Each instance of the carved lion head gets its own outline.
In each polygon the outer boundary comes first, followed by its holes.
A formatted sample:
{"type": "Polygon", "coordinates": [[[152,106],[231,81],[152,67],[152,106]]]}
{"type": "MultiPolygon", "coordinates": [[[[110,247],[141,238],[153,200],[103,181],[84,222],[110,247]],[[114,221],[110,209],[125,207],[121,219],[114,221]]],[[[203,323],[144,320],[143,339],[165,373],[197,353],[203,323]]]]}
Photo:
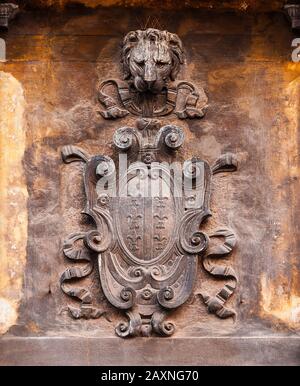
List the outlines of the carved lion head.
{"type": "Polygon", "coordinates": [[[125,79],[132,81],[135,88],[140,92],[150,91],[153,93],[160,93],[170,80],[174,81],[180,69],[180,66],[183,62],[183,55],[182,42],[176,34],[149,28],[151,29],[133,31],[129,32],[124,38],[122,52],[122,60],[125,79]]]}

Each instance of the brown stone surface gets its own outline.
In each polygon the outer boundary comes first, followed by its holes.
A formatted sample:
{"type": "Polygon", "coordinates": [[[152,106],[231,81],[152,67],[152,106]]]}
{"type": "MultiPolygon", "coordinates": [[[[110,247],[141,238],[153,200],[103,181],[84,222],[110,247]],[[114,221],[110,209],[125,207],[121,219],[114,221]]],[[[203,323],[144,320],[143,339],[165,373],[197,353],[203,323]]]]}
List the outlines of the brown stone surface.
{"type": "Polygon", "coordinates": [[[63,8],[71,4],[77,3],[89,7],[94,8],[98,6],[107,7],[117,6],[134,7],[158,8],[167,9],[199,8],[210,9],[235,9],[239,11],[264,11],[281,10],[286,2],[285,0],[274,0],[270,1],[260,0],[228,0],[224,1],[216,0],[191,0],[187,1],[175,0],[166,0],[162,1],[156,0],[151,0],[147,1],[143,0],[24,0],[20,3],[34,7],[50,7],[63,8]]]}
{"type": "Polygon", "coordinates": [[[0,334],[4,333],[13,325],[17,322],[18,314],[18,308],[22,293],[23,277],[26,258],[27,228],[27,188],[25,180],[22,162],[26,145],[24,117],[24,98],[22,86],[11,74],[0,71],[0,104],[1,108],[0,121],[0,197],[0,254],[1,258],[0,271],[0,334]]]}
{"type": "MultiPolygon", "coordinates": [[[[183,366],[196,366],[200,364],[206,366],[229,366],[246,364],[250,366],[300,366],[299,337],[254,337],[213,337],[191,338],[173,338],[169,339],[159,338],[137,338],[134,343],[132,339],[106,338],[97,338],[91,339],[79,337],[75,338],[60,338],[54,337],[50,339],[41,337],[31,338],[7,338],[0,341],[0,355],[1,363],[5,365],[21,365],[26,366],[30,365],[43,366],[47,365],[72,366],[96,366],[100,364],[106,366],[175,366],[179,364],[183,366]]],[[[68,379],[77,381],[76,374],[70,372],[68,379]]]]}
{"type": "MultiPolygon", "coordinates": [[[[26,116],[25,144],[21,141],[16,150],[21,155],[26,148],[22,163],[26,181],[22,189],[28,192],[27,214],[28,218],[27,239],[25,234],[20,238],[21,248],[27,248],[20,258],[26,260],[22,300],[17,319],[3,339],[20,336],[27,337],[75,336],[84,337],[114,337],[114,325],[122,316],[110,307],[103,298],[96,274],[87,279],[87,284],[92,286],[98,305],[109,310],[112,323],[103,318],[96,320],[71,320],[64,309],[70,301],[60,290],[59,277],[67,265],[61,251],[62,241],[70,232],[93,227],[81,213],[84,203],[80,164],[63,165],[60,155],[61,146],[69,144],[79,145],[91,154],[113,154],[112,137],[115,128],[134,123],[133,117],[114,122],[103,120],[98,113],[95,88],[98,80],[120,76],[118,44],[127,31],[145,25],[150,15],[150,25],[157,17],[161,27],[176,33],[182,38],[186,53],[186,65],[179,78],[190,80],[196,85],[204,87],[209,97],[209,108],[204,120],[180,122],[187,136],[182,157],[200,156],[212,163],[220,154],[229,151],[237,154],[240,162],[239,172],[233,174],[216,176],[213,188],[211,209],[213,214],[207,225],[211,229],[223,225],[231,227],[238,237],[237,248],[230,259],[240,279],[238,288],[230,303],[238,312],[237,322],[220,320],[208,314],[204,305],[195,298],[171,316],[177,326],[176,338],[257,336],[272,337],[298,334],[300,323],[299,238],[299,85],[300,65],[292,63],[290,58],[292,34],[284,15],[277,13],[263,13],[259,14],[227,12],[215,13],[203,10],[159,11],[112,8],[83,9],[74,7],[61,13],[53,12],[27,11],[20,14],[6,35],[8,62],[0,65],[0,69],[17,79],[24,90],[26,105],[26,116]]],[[[200,271],[197,286],[216,292],[223,285],[200,271]]],[[[10,145],[6,135],[0,152],[7,152],[10,145]]],[[[177,122],[176,117],[162,118],[162,123],[177,122]]],[[[22,167],[18,160],[19,168],[14,169],[16,178],[22,167]]],[[[3,205],[9,206],[9,200],[5,197],[3,205]]],[[[19,228],[11,223],[10,228],[19,228]]]]}

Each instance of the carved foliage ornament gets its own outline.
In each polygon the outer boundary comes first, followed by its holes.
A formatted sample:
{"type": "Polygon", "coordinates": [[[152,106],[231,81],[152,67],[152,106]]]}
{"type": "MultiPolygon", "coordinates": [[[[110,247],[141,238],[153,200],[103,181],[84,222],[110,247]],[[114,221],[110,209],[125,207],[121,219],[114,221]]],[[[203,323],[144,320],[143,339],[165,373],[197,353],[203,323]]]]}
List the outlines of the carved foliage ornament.
{"type": "MultiPolygon", "coordinates": [[[[209,312],[221,318],[235,317],[235,311],[224,305],[234,291],[237,283],[236,273],[230,266],[216,263],[217,259],[230,254],[236,242],[233,232],[224,228],[208,234],[201,230],[204,221],[211,216],[209,205],[212,176],[220,172],[236,171],[237,163],[233,154],[226,154],[218,159],[212,168],[207,162],[196,157],[185,161],[183,165],[174,163],[175,157],[184,142],[184,134],[181,128],[175,125],[162,126],[156,118],[138,118],[136,127],[122,127],[116,130],[113,140],[116,152],[119,157],[118,163],[106,156],[90,156],[83,150],[73,146],[65,146],[62,150],[62,156],[65,163],[80,161],[84,163],[84,181],[86,200],[84,212],[94,220],[95,229],[70,235],[65,242],[63,249],[65,256],[74,261],[87,263],[68,268],[61,277],[61,288],[68,295],[80,301],[80,307],[68,307],[69,311],[74,318],[97,318],[107,313],[94,306],[91,291],[81,286],[71,286],[74,279],[79,280],[90,275],[96,262],[103,293],[112,306],[127,313],[128,321],[119,323],[115,330],[118,336],[123,337],[139,335],[149,336],[153,333],[168,336],[174,333],[175,325],[166,319],[170,312],[185,304],[193,295],[200,260],[205,271],[216,277],[230,280],[215,296],[205,292],[197,294],[207,306],[209,312]]],[[[135,99],[126,105],[127,112],[140,108],[142,116],[145,110],[152,116],[159,116],[154,97],[168,94],[169,81],[175,79],[182,60],[182,45],[176,34],[152,30],[130,32],[125,38],[123,50],[123,63],[125,67],[125,75],[135,99]],[[143,60],[143,72],[140,66],[143,60]]],[[[192,108],[191,98],[194,91],[193,87],[186,95],[185,104],[181,105],[181,111],[187,116],[199,117],[203,114],[194,114],[197,97],[192,108]]],[[[106,117],[115,115],[116,107],[107,103],[106,117]]],[[[168,106],[162,102],[161,109],[168,106]]]]}

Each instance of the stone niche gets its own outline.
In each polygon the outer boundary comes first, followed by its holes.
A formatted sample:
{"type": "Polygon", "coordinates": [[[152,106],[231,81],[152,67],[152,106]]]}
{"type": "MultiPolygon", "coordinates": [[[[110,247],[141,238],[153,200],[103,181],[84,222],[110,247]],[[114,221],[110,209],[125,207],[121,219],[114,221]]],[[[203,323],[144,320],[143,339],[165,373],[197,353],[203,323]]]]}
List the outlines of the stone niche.
{"type": "MultiPolygon", "coordinates": [[[[300,65],[291,61],[291,42],[295,36],[282,10],[283,1],[266,2],[258,1],[240,1],[214,2],[213,9],[205,2],[191,2],[191,8],[186,8],[178,3],[161,8],[141,7],[141,1],[133,1],[129,7],[114,7],[112,2],[81,1],[76,5],[62,7],[62,1],[23,2],[18,15],[0,35],[6,41],[7,61],[0,64],[0,211],[1,217],[0,240],[0,364],[94,364],[187,365],[280,364],[299,365],[300,326],[299,231],[299,93],[300,65]],[[181,38],[185,53],[185,62],[178,77],[192,83],[208,95],[208,104],[204,118],[179,120],[176,116],[159,117],[163,125],[175,124],[181,127],[185,135],[185,145],[180,151],[181,160],[197,156],[211,164],[223,154],[234,153],[240,165],[234,174],[220,173],[213,181],[210,206],[213,215],[205,225],[207,233],[224,223],[235,232],[237,243],[229,258],[239,280],[234,294],[226,304],[237,312],[236,319],[221,319],[210,313],[199,297],[193,296],[169,317],[178,327],[171,337],[158,337],[122,339],[115,335],[114,326],[124,318],[124,313],[111,306],[102,292],[96,265],[93,273],[84,279],[85,285],[91,289],[96,307],[105,312],[98,319],[72,318],[67,307],[79,304],[65,295],[60,289],[60,277],[69,264],[63,253],[63,242],[69,233],[93,229],[93,222],[82,213],[85,203],[81,163],[66,165],[62,162],[61,148],[72,143],[88,153],[114,156],[113,134],[117,128],[124,126],[134,127],[136,119],[131,114],[119,120],[105,120],[99,113],[100,106],[97,97],[97,83],[102,80],[121,77],[120,43],[128,31],[150,27],[174,32],[181,38]]],[[[203,270],[199,269],[195,291],[217,293],[227,280],[213,278],[203,270]]]]}

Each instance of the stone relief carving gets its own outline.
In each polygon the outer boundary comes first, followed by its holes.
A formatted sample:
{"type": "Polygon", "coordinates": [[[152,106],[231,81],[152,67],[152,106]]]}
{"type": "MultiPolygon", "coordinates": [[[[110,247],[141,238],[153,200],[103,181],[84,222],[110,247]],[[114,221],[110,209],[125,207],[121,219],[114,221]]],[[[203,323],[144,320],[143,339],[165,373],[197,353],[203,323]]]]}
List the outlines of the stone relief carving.
{"type": "Polygon", "coordinates": [[[76,146],[66,146],[61,150],[64,163],[79,161],[84,163],[83,175],[86,198],[84,213],[91,217],[95,224],[95,229],[71,234],[64,243],[63,251],[65,256],[74,261],[87,262],[84,266],[68,268],[61,276],[61,288],[67,295],[80,301],[80,307],[69,306],[71,317],[89,319],[103,316],[108,319],[105,311],[93,306],[93,298],[89,289],[79,285],[74,287],[74,279],[79,280],[93,273],[94,263],[98,265],[97,273],[105,296],[112,306],[127,313],[128,321],[119,323],[114,330],[119,337],[155,334],[169,336],[175,332],[175,324],[167,320],[172,311],[183,305],[193,295],[200,262],[204,270],[214,277],[230,280],[215,296],[205,292],[195,293],[196,297],[201,298],[209,312],[221,318],[235,317],[235,311],[225,305],[236,288],[237,276],[233,268],[227,265],[217,263],[217,259],[230,254],[236,243],[235,235],[230,229],[222,228],[208,234],[201,229],[205,220],[211,216],[210,207],[211,182],[214,175],[221,172],[234,172],[237,168],[237,162],[233,154],[226,154],[220,157],[212,167],[199,157],[193,157],[182,164],[173,162],[183,145],[185,136],[183,130],[177,125],[162,125],[156,117],[174,112],[181,118],[203,116],[203,111],[195,109],[198,98],[194,87],[185,82],[180,82],[174,94],[173,104],[169,104],[170,81],[175,79],[182,61],[182,45],[177,35],[165,31],[149,30],[130,32],[125,38],[122,52],[126,83],[121,87],[120,81],[107,81],[102,84],[99,96],[106,108],[102,115],[106,118],[125,117],[129,112],[142,116],[136,120],[136,127],[124,126],[116,130],[114,135],[115,157],[119,156],[118,162],[104,155],[91,156],[76,146]],[[123,104],[118,108],[114,99],[104,94],[104,88],[110,83],[115,85],[123,104]]]}
{"type": "Polygon", "coordinates": [[[157,117],[164,116],[175,113],[179,119],[191,118],[199,118],[204,116],[207,103],[207,97],[203,89],[196,89],[191,83],[184,81],[175,82],[181,66],[185,60],[181,41],[177,35],[169,32],[150,28],[145,30],[130,31],[124,38],[122,49],[122,59],[124,80],[109,79],[101,83],[98,88],[98,99],[105,109],[100,111],[103,118],[108,119],[122,118],[129,114],[146,117],[157,117]]]}
{"type": "Polygon", "coordinates": [[[300,30],[300,4],[288,4],[284,6],[284,9],[287,15],[291,22],[292,28],[294,30],[300,30]]]}
{"type": "Polygon", "coordinates": [[[8,28],[9,22],[16,16],[19,11],[19,6],[15,4],[11,3],[4,3],[0,4],[0,29],[2,29],[7,30],[8,28]]]}
{"type": "Polygon", "coordinates": [[[233,279],[234,284],[226,284],[215,297],[205,293],[197,294],[203,298],[209,311],[222,318],[234,316],[235,312],[225,307],[225,303],[234,291],[237,277],[232,267],[215,264],[212,259],[229,254],[235,245],[235,236],[229,229],[220,229],[209,236],[200,230],[201,224],[211,215],[209,207],[210,187],[212,175],[222,171],[234,171],[237,165],[233,155],[227,154],[219,159],[212,168],[203,160],[196,158],[185,161],[182,176],[191,183],[182,191],[181,185],[176,183],[175,178],[161,162],[177,151],[182,146],[184,139],[183,131],[177,126],[169,125],[159,128],[156,120],[138,120],[137,128],[123,127],[117,130],[114,137],[115,148],[124,153],[128,153],[129,166],[125,174],[118,175],[114,161],[106,156],[89,156],[80,149],[69,145],[61,150],[65,162],[81,161],[85,163],[84,174],[84,181],[87,203],[84,212],[93,218],[97,228],[88,232],[69,235],[64,247],[64,254],[70,259],[87,261],[88,265],[83,268],[73,268],[66,270],[61,279],[62,287],[65,293],[82,301],[80,309],[69,309],[73,317],[95,318],[103,315],[103,311],[91,307],[92,298],[89,291],[84,288],[66,289],[65,282],[70,279],[86,277],[92,270],[91,258],[87,250],[97,254],[100,279],[103,291],[110,303],[117,308],[127,312],[129,323],[121,323],[116,328],[116,332],[119,336],[138,335],[148,336],[153,332],[164,335],[171,335],[175,328],[173,324],[165,321],[170,311],[177,308],[186,302],[191,295],[197,278],[197,271],[200,258],[205,270],[214,276],[233,279]],[[223,238],[224,242],[217,246],[211,241],[215,238],[223,238]],[[144,194],[150,185],[157,194],[144,194]],[[80,249],[76,249],[75,244],[79,239],[84,241],[80,249]],[[109,188],[105,187],[107,181],[109,188]]]}

